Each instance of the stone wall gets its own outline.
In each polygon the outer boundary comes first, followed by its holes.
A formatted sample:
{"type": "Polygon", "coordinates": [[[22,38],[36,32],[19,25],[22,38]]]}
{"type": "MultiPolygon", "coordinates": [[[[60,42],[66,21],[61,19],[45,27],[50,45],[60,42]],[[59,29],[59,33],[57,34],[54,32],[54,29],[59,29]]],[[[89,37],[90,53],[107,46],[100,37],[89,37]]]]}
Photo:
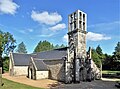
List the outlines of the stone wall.
{"type": "Polygon", "coordinates": [[[94,62],[95,61],[91,60],[91,65],[92,71],[95,75],[95,79],[101,79],[102,75],[102,70],[100,70],[94,62]]]}
{"type": "Polygon", "coordinates": [[[59,60],[44,60],[44,62],[47,66],[49,70],[49,77],[50,79],[54,79],[60,81],[64,81],[65,79],[65,73],[64,60],[60,59],[62,60],[57,59],[59,60]]]}
{"type": "Polygon", "coordinates": [[[27,76],[28,72],[28,66],[14,66],[13,69],[14,67],[13,76],[18,76],[22,75],[27,76]]]}
{"type": "Polygon", "coordinates": [[[49,71],[36,71],[36,79],[48,79],[49,71]]]}

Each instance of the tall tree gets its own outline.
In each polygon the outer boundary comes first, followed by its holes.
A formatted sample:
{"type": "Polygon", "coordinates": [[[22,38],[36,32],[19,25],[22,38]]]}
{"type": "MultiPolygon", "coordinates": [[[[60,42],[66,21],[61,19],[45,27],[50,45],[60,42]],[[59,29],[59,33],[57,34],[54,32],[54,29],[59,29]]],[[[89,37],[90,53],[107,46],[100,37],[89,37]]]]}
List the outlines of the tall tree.
{"type": "Polygon", "coordinates": [[[52,45],[50,42],[49,42],[45,40],[46,41],[40,41],[36,47],[35,46],[34,52],[38,52],[51,50],[54,49],[53,43],[52,45]]]}
{"type": "Polygon", "coordinates": [[[63,44],[61,44],[60,48],[64,48],[66,46],[63,44]]]}
{"type": "Polygon", "coordinates": [[[96,52],[100,55],[104,54],[102,52],[102,50],[99,44],[96,48],[96,52]]]}
{"type": "Polygon", "coordinates": [[[16,46],[15,47],[16,40],[13,38],[13,34],[12,36],[9,32],[2,32],[0,29],[0,67],[2,64],[2,58],[3,54],[7,55],[10,53],[8,52],[13,52],[13,50],[14,50],[16,46]]]}
{"type": "Polygon", "coordinates": [[[16,51],[16,52],[21,53],[27,53],[26,44],[25,46],[24,42],[21,42],[18,46],[17,50],[16,51]]]}
{"type": "Polygon", "coordinates": [[[57,44],[57,45],[54,46],[54,49],[57,49],[61,47],[57,44]]]}
{"type": "Polygon", "coordinates": [[[98,54],[95,49],[92,49],[91,51],[92,55],[91,56],[96,65],[100,68],[101,64],[101,61],[98,54]]]}
{"type": "Polygon", "coordinates": [[[115,52],[113,52],[113,59],[116,60],[120,60],[120,42],[118,42],[116,47],[115,48],[115,52]]]}

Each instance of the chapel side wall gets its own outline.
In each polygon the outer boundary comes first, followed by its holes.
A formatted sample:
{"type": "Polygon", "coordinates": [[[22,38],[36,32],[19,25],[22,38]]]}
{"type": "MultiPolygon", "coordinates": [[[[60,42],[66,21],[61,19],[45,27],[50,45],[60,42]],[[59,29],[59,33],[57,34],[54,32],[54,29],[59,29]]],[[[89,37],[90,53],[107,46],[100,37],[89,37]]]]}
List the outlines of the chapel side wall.
{"type": "Polygon", "coordinates": [[[28,66],[14,66],[14,71],[13,75],[16,76],[27,76],[28,74],[28,66]]]}
{"type": "Polygon", "coordinates": [[[36,71],[36,79],[48,79],[48,75],[50,75],[48,73],[50,72],[48,71],[36,71]]]}
{"type": "Polygon", "coordinates": [[[49,70],[49,78],[52,79],[60,81],[64,81],[65,79],[65,73],[64,60],[44,60],[44,61],[47,66],[49,70]]]}

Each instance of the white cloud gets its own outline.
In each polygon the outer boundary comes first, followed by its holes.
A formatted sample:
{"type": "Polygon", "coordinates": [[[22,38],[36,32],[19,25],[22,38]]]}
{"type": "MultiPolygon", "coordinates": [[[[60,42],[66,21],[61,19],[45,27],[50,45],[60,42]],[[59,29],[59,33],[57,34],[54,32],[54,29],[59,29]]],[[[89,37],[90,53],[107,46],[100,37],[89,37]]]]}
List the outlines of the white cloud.
{"type": "Polygon", "coordinates": [[[115,25],[116,27],[116,25],[119,26],[120,25],[120,21],[112,21],[114,22],[105,23],[101,23],[88,26],[88,28],[99,27],[107,27],[105,28],[110,27],[115,25]]]}
{"type": "Polygon", "coordinates": [[[62,21],[62,16],[57,13],[58,12],[50,13],[49,13],[46,11],[39,13],[41,12],[32,11],[31,17],[33,20],[38,22],[41,23],[48,25],[54,25],[59,22],[62,21]]]}
{"type": "Polygon", "coordinates": [[[9,14],[10,14],[14,15],[16,12],[17,8],[19,8],[19,7],[15,2],[14,4],[13,0],[0,0],[0,13],[9,14]]]}
{"type": "Polygon", "coordinates": [[[33,32],[33,29],[27,29],[28,32],[33,32]]]}
{"type": "Polygon", "coordinates": [[[66,27],[66,26],[63,22],[62,24],[58,24],[54,26],[49,28],[49,29],[53,31],[65,29],[66,27]]]}
{"type": "Polygon", "coordinates": [[[23,34],[27,34],[25,30],[19,30],[17,31],[23,34]]]}
{"type": "Polygon", "coordinates": [[[68,42],[68,35],[67,34],[63,36],[63,41],[68,42]]]}
{"type": "Polygon", "coordinates": [[[55,34],[48,34],[44,35],[37,35],[37,37],[50,37],[54,35],[55,34]]]}
{"type": "Polygon", "coordinates": [[[30,33],[34,31],[33,29],[25,29],[23,30],[19,30],[17,31],[23,34],[27,34],[30,33]]]}
{"type": "Polygon", "coordinates": [[[87,40],[95,41],[108,40],[112,38],[110,37],[108,37],[103,34],[96,33],[90,32],[88,32],[87,35],[87,40]]]}

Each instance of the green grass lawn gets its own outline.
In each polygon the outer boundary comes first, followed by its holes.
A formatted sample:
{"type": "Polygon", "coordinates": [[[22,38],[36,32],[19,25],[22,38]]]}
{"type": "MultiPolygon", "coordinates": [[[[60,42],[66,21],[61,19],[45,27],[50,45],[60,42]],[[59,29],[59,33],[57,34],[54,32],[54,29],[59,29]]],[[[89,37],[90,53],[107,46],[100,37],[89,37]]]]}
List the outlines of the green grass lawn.
{"type": "Polygon", "coordinates": [[[112,71],[108,70],[104,70],[103,69],[102,74],[113,74],[120,73],[120,71],[112,71]]]}
{"type": "Polygon", "coordinates": [[[14,82],[3,78],[2,81],[4,84],[3,86],[0,86],[0,89],[44,89],[42,88],[38,88],[30,86],[27,85],[14,82]]]}

